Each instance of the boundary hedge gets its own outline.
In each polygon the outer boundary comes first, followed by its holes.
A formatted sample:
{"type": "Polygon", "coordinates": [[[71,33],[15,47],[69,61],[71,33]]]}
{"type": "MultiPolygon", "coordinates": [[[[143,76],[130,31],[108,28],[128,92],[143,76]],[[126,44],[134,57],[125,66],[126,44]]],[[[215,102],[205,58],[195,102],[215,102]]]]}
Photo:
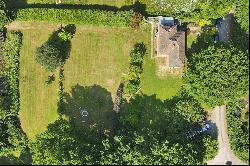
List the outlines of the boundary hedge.
{"type": "Polygon", "coordinates": [[[47,21],[55,23],[67,23],[89,25],[106,26],[110,26],[127,27],[132,25],[132,19],[135,14],[133,10],[125,11],[107,11],[94,9],[92,10],[70,9],[62,9],[40,8],[27,8],[25,9],[20,9],[17,11],[16,20],[21,21],[47,21]]]}

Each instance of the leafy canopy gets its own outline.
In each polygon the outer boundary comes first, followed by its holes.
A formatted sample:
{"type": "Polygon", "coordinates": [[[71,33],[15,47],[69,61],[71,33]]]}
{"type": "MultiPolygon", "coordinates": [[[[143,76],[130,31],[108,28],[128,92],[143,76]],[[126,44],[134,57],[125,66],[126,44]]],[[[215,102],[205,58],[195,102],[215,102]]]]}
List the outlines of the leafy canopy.
{"type": "Polygon", "coordinates": [[[249,57],[247,53],[240,50],[231,45],[228,46],[222,45],[218,46],[210,46],[206,49],[192,55],[187,64],[187,69],[185,73],[184,80],[187,86],[193,94],[197,95],[200,99],[206,103],[211,106],[220,105],[232,99],[236,99],[243,95],[247,91],[249,83],[248,81],[248,77],[249,68],[248,70],[249,61],[249,57]]]}

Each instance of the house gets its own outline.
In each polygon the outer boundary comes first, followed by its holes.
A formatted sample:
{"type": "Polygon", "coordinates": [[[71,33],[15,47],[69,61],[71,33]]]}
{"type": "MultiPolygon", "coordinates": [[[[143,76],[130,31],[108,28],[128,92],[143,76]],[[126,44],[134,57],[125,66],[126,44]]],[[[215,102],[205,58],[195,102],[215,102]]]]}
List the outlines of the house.
{"type": "Polygon", "coordinates": [[[156,59],[158,70],[160,70],[160,72],[167,73],[165,72],[171,73],[179,69],[180,69],[184,66],[185,52],[185,31],[180,31],[177,29],[177,25],[175,24],[175,20],[171,17],[164,17],[160,16],[159,18],[158,16],[158,23],[156,27],[155,42],[155,49],[156,51],[154,57],[156,59]]]}

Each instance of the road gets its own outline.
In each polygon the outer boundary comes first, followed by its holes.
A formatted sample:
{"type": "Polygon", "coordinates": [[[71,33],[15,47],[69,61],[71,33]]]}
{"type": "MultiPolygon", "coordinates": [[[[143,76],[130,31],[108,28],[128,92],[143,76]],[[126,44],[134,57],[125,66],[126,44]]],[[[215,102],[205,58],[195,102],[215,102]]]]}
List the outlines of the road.
{"type": "Polygon", "coordinates": [[[239,160],[232,152],[230,148],[229,140],[227,132],[226,112],[226,107],[224,106],[216,106],[212,112],[211,121],[213,125],[214,123],[217,128],[218,139],[219,145],[219,150],[217,155],[216,155],[214,159],[208,161],[207,164],[208,165],[226,165],[230,163],[232,165],[246,165],[246,164],[239,160]]]}

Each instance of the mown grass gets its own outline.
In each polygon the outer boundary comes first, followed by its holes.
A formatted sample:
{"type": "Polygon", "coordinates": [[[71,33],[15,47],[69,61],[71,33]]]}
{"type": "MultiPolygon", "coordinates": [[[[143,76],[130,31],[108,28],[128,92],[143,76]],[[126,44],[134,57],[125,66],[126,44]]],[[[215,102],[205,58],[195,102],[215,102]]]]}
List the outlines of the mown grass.
{"type": "Polygon", "coordinates": [[[150,58],[148,55],[145,59],[143,67],[143,72],[141,81],[142,91],[144,94],[151,95],[156,95],[157,98],[163,100],[172,98],[181,88],[182,84],[182,79],[180,75],[167,75],[167,76],[163,78],[159,78],[156,74],[156,68],[155,64],[154,59],[150,59],[150,58]]]}
{"type": "MultiPolygon", "coordinates": [[[[150,35],[149,30],[144,31],[140,30],[135,30],[128,28],[108,28],[80,26],[76,26],[76,32],[72,41],[72,46],[70,55],[64,67],[64,82],[65,92],[71,95],[71,88],[77,85],[84,87],[89,87],[94,85],[98,85],[114,97],[122,76],[127,72],[128,66],[129,54],[135,43],[140,42],[150,43],[150,35]]],[[[23,34],[23,45],[21,50],[20,65],[20,97],[21,109],[20,114],[21,126],[29,138],[34,139],[35,135],[45,131],[48,124],[53,122],[58,118],[57,109],[58,72],[55,72],[56,79],[51,85],[47,86],[45,85],[45,81],[51,73],[47,72],[35,60],[35,54],[36,48],[46,41],[55,29],[55,25],[48,25],[51,29],[47,28],[45,29],[34,23],[34,25],[25,26],[22,30],[23,34]]],[[[96,110],[102,110],[103,105],[99,107],[101,100],[100,102],[97,96],[98,101],[92,106],[96,106],[96,110]]],[[[106,107],[111,109],[112,112],[112,107],[106,107]]]]}
{"type": "MultiPolygon", "coordinates": [[[[47,71],[38,64],[35,60],[35,52],[37,47],[38,47],[47,40],[52,31],[44,30],[23,30],[23,45],[21,49],[20,58],[20,117],[21,125],[23,129],[29,138],[34,138],[35,135],[43,131],[45,131],[48,124],[54,122],[57,118],[56,94],[57,92],[57,78],[51,85],[47,86],[45,85],[45,81],[51,73],[47,71]]],[[[56,77],[58,75],[56,71],[55,73],[56,77]]]]}

